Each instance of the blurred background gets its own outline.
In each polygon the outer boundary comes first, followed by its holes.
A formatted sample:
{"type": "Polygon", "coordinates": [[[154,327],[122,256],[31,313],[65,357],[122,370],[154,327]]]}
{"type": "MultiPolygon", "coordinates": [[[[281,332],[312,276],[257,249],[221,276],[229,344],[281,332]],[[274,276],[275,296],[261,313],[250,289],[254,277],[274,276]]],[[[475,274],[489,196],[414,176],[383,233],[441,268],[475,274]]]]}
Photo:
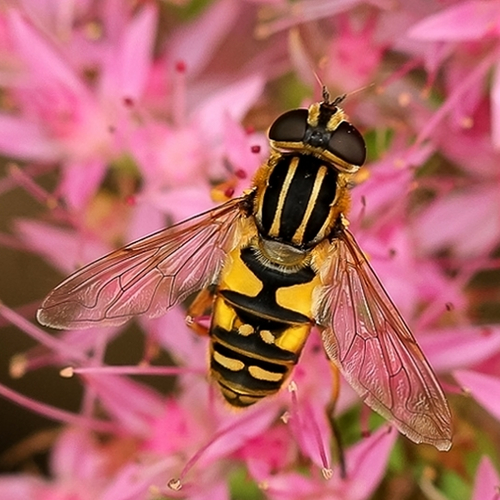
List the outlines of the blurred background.
{"type": "MultiPolygon", "coordinates": [[[[373,498],[479,499],[479,482],[494,497],[478,468],[485,456],[498,472],[500,461],[500,318],[500,77],[500,4],[486,1],[427,1],[245,0],[100,1],[12,0],[0,5],[0,270],[1,384],[19,395],[74,413],[81,412],[86,384],[80,378],[62,379],[57,372],[72,362],[34,337],[35,313],[43,297],[69,272],[120,245],[208,208],[248,188],[254,171],[267,157],[266,129],[281,112],[320,100],[322,82],[333,95],[348,94],[343,106],[368,143],[368,162],[354,178],[351,227],[422,346],[448,394],[454,417],[454,447],[446,455],[399,439],[383,475],[370,493],[373,498]]],[[[48,458],[63,424],[26,407],[30,405],[5,390],[1,399],[0,466],[5,474],[30,471],[51,476],[48,458]]],[[[178,354],[140,322],[135,322],[109,335],[101,362],[112,365],[137,365],[145,360],[159,366],[178,363],[178,354]]],[[[357,401],[341,404],[337,415],[347,446],[360,440],[360,411],[357,401]]],[[[178,390],[172,377],[151,376],[134,379],[165,395],[178,390]]],[[[63,340],[87,353],[99,351],[93,340],[72,335],[63,340]]],[[[241,488],[231,485],[230,498],[245,498],[241,488]]],[[[267,498],[254,487],[247,498],[267,498]]]]}

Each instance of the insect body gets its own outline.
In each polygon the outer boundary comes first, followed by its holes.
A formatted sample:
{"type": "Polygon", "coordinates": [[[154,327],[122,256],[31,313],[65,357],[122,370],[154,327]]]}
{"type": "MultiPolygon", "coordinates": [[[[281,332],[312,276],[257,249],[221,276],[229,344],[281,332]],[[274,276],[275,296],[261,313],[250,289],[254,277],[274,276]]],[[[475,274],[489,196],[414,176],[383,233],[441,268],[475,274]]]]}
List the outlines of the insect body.
{"type": "Polygon", "coordinates": [[[117,325],[138,314],[161,315],[195,291],[202,290],[192,310],[209,301],[212,305],[211,340],[211,374],[226,399],[234,406],[247,406],[278,391],[297,362],[311,328],[316,325],[321,329],[325,351],[366,403],[385,417],[413,441],[431,443],[441,450],[451,447],[451,417],[446,400],[437,380],[416,341],[349,231],[344,217],[349,205],[348,181],[365,161],[365,143],[359,131],[350,124],[339,104],[343,98],[331,102],[325,91],[323,102],[285,113],[276,119],[268,132],[272,151],[267,162],[258,170],[251,190],[241,197],[124,247],[77,271],[49,294],[38,311],[38,319],[42,324],[56,328],[85,328],[96,324],[117,325]]]}

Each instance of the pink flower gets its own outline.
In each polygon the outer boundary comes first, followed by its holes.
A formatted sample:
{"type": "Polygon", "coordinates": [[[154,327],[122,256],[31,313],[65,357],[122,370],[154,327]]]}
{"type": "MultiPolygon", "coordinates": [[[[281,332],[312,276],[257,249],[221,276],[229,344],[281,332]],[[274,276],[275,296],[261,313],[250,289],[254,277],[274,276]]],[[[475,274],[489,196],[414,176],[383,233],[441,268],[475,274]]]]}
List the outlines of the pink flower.
{"type": "Polygon", "coordinates": [[[498,390],[500,390],[500,377],[488,375],[473,371],[465,370],[458,370],[454,372],[454,376],[464,389],[474,397],[476,401],[489,411],[497,420],[500,420],[500,405],[498,399],[491,396],[494,394],[498,394],[498,390]]]}
{"type": "MultiPolygon", "coordinates": [[[[9,168],[0,183],[0,199],[20,188],[42,206],[44,213],[14,218],[11,232],[0,233],[0,243],[14,250],[29,251],[65,274],[120,245],[241,194],[270,152],[264,130],[281,111],[313,101],[320,92],[314,73],[336,92],[349,92],[376,83],[341,104],[368,141],[369,162],[354,179],[350,228],[441,379],[449,374],[497,419],[500,411],[493,394],[499,391],[500,339],[498,328],[479,325],[470,320],[470,280],[480,271],[498,266],[492,255],[500,243],[497,136],[498,6],[493,2],[474,1],[438,3],[375,1],[219,1],[173,8],[165,2],[23,0],[9,4],[0,14],[0,153],[21,165],[9,168]],[[494,70],[490,89],[485,75],[494,70]],[[428,72],[423,84],[419,68],[428,72]]],[[[359,399],[332,368],[316,331],[308,339],[302,357],[282,391],[244,412],[230,412],[207,379],[208,338],[193,334],[185,323],[185,307],[177,306],[159,319],[138,318],[137,324],[145,338],[139,366],[106,365],[108,349],[121,327],[49,334],[22,316],[36,305],[14,310],[0,303],[1,319],[36,341],[37,347],[12,360],[11,373],[16,376],[45,367],[77,376],[83,387],[82,409],[76,414],[43,403],[43,394],[33,400],[0,384],[1,395],[60,423],[62,430],[51,451],[51,479],[23,475],[0,478],[0,498],[47,500],[146,500],[150,498],[238,498],[238,488],[260,489],[270,499],[326,498],[369,499],[383,480],[389,492],[399,472],[386,473],[397,433],[385,424],[366,438],[367,410],[356,411],[359,399]],[[330,422],[334,417],[342,420],[341,434],[348,436],[345,479],[337,462],[336,441],[330,422]],[[174,391],[164,394],[136,375],[173,377],[174,391]],[[176,366],[157,366],[157,352],[166,350],[176,366]]],[[[422,467],[429,454],[405,444],[398,448],[403,479],[410,482],[409,463],[422,467]]],[[[477,471],[474,499],[490,494],[498,477],[485,459],[477,471]]],[[[462,422],[456,422],[456,443],[460,443],[462,422]]],[[[459,468],[467,467],[463,457],[453,457],[459,468]]],[[[443,495],[453,496],[443,481],[443,495]]],[[[469,420],[458,411],[454,418],[469,420]]]]}
{"type": "Polygon", "coordinates": [[[498,487],[500,483],[500,478],[489,458],[483,457],[477,470],[473,494],[471,498],[473,500],[482,500],[490,498],[494,499],[494,498],[498,497],[498,487]]]}
{"type": "Polygon", "coordinates": [[[432,15],[416,24],[410,31],[408,35],[412,38],[424,41],[451,45],[451,51],[456,60],[455,64],[449,67],[451,71],[447,72],[447,77],[452,97],[454,92],[460,92],[461,101],[464,105],[456,113],[460,120],[472,114],[479,101],[480,91],[479,81],[486,77],[486,72],[493,67],[495,75],[491,95],[493,103],[492,110],[492,138],[496,148],[500,143],[500,110],[499,106],[500,84],[497,74],[495,50],[495,46],[498,50],[500,18],[500,7],[495,3],[479,0],[473,0],[459,3],[432,15]]]}
{"type": "Polygon", "coordinates": [[[258,478],[261,486],[267,497],[273,500],[311,498],[325,499],[332,498],[340,498],[352,500],[359,500],[369,498],[381,480],[390,451],[395,441],[396,433],[383,427],[370,437],[363,440],[354,446],[348,449],[346,454],[347,476],[344,480],[340,475],[339,468],[335,467],[332,478],[328,481],[318,473],[309,477],[293,472],[272,473],[272,468],[258,478]]]}

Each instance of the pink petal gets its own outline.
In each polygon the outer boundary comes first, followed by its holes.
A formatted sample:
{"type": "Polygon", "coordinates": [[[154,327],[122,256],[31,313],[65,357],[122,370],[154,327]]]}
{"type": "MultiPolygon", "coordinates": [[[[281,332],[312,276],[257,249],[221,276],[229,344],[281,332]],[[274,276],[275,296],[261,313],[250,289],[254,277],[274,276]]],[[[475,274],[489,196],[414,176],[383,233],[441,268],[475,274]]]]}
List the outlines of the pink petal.
{"type": "Polygon", "coordinates": [[[82,7],[89,8],[83,3],[88,3],[88,0],[82,1],[69,0],[64,2],[59,2],[51,0],[21,0],[17,2],[22,6],[23,11],[29,16],[31,22],[37,26],[41,30],[55,35],[61,38],[70,38],[73,24],[78,13],[77,10],[82,7]]]}
{"type": "Polygon", "coordinates": [[[141,436],[148,435],[151,429],[151,421],[163,412],[163,404],[159,395],[150,388],[126,378],[117,376],[98,374],[93,375],[85,374],[86,386],[92,388],[106,410],[122,425],[130,432],[141,436]]]}
{"type": "Polygon", "coordinates": [[[139,319],[145,330],[158,340],[161,346],[169,352],[178,364],[197,370],[207,370],[208,337],[201,337],[190,330],[185,321],[186,314],[184,310],[179,307],[173,309],[163,316],[158,318],[151,319],[143,317],[139,319]]]}
{"type": "Polygon", "coordinates": [[[500,208],[497,185],[489,184],[484,187],[474,188],[437,199],[418,217],[416,228],[416,235],[421,246],[426,252],[434,252],[449,247],[456,254],[463,257],[467,257],[489,253],[498,242],[498,236],[500,232],[500,208]]]}
{"type": "Polygon", "coordinates": [[[472,500],[489,500],[498,498],[498,491],[500,484],[500,478],[489,458],[484,456],[481,460],[477,470],[474,488],[472,496],[472,500]]]}
{"type": "Polygon", "coordinates": [[[165,213],[141,195],[135,202],[134,208],[131,215],[131,218],[127,225],[127,230],[126,241],[134,241],[147,235],[162,229],[167,225],[165,213]]]}
{"type": "Polygon", "coordinates": [[[190,411],[182,408],[175,398],[171,398],[167,400],[164,413],[153,421],[151,435],[144,445],[146,450],[161,454],[165,456],[176,453],[181,452],[190,448],[195,434],[194,422],[190,416],[190,411]]]}
{"type": "Polygon", "coordinates": [[[105,68],[109,72],[104,76],[110,79],[107,83],[106,91],[110,94],[110,98],[130,98],[134,101],[138,100],[142,95],[152,62],[153,46],[156,34],[156,27],[158,14],[156,8],[151,4],[146,4],[143,8],[133,19],[129,24],[116,48],[110,54],[109,60],[105,68]]]}
{"type": "Polygon", "coordinates": [[[243,413],[234,415],[230,415],[222,421],[217,430],[225,433],[220,437],[211,445],[203,456],[202,462],[207,463],[218,460],[223,457],[226,457],[237,450],[249,440],[258,436],[267,430],[272,424],[278,416],[278,407],[274,401],[263,401],[260,404],[248,409],[243,413]]]}
{"type": "Polygon", "coordinates": [[[435,332],[431,334],[427,334],[419,335],[418,339],[419,343],[429,360],[434,369],[438,371],[444,372],[459,368],[470,366],[485,360],[496,353],[500,352],[500,329],[495,328],[473,327],[468,328],[452,328],[435,332]]]}
{"type": "Polygon", "coordinates": [[[64,167],[62,180],[59,188],[61,191],[70,207],[78,211],[83,209],[86,205],[91,197],[95,194],[101,183],[106,173],[107,165],[104,160],[98,159],[93,160],[68,162],[64,167]]]}
{"type": "Polygon", "coordinates": [[[96,481],[98,477],[104,475],[104,457],[98,454],[92,435],[83,429],[67,428],[60,436],[53,449],[51,457],[51,471],[58,477],[70,480],[96,481]]]}
{"type": "Polygon", "coordinates": [[[210,192],[207,186],[203,185],[193,185],[174,189],[170,189],[163,192],[153,192],[147,195],[147,201],[163,213],[169,214],[173,219],[174,222],[179,222],[208,209],[213,208],[214,203],[210,196],[210,192]]]}
{"type": "Polygon", "coordinates": [[[395,429],[383,426],[368,438],[364,439],[349,449],[346,454],[347,478],[343,480],[340,476],[338,467],[335,468],[334,475],[329,481],[319,478],[319,474],[307,476],[294,473],[290,473],[270,475],[262,481],[267,487],[265,491],[268,497],[274,500],[315,499],[339,498],[353,500],[364,500],[370,497],[382,479],[385,473],[389,456],[398,434],[395,429]]]}
{"type": "Polygon", "coordinates": [[[226,115],[225,118],[223,135],[225,152],[224,156],[231,165],[234,170],[244,174],[246,176],[241,181],[241,191],[234,194],[239,196],[242,190],[248,188],[251,180],[257,169],[265,160],[266,155],[268,148],[268,142],[263,134],[248,134],[241,125],[226,115]],[[257,154],[252,151],[252,146],[257,146],[261,151],[257,154]]]}
{"type": "Polygon", "coordinates": [[[57,268],[68,273],[75,270],[76,268],[93,260],[101,256],[110,251],[110,248],[98,240],[94,239],[88,237],[84,239],[74,231],[58,228],[47,224],[26,219],[18,219],[16,222],[16,231],[29,249],[43,256],[57,268]]]}
{"type": "Polygon", "coordinates": [[[327,419],[325,410],[325,406],[313,405],[307,400],[297,403],[298,407],[291,417],[289,424],[292,432],[304,456],[309,457],[316,466],[320,468],[324,467],[329,468],[331,463],[330,449],[329,444],[332,438],[331,431],[331,427],[327,419]]]}
{"type": "Polygon", "coordinates": [[[469,1],[458,4],[426,18],[409,30],[408,37],[429,41],[452,41],[477,40],[483,37],[490,31],[496,28],[496,24],[500,15],[500,9],[498,3],[489,1],[469,1]]]}
{"type": "Polygon", "coordinates": [[[179,29],[169,40],[168,50],[170,58],[173,63],[181,61],[185,64],[190,77],[195,76],[203,70],[213,57],[218,46],[232,27],[239,10],[239,3],[231,0],[223,0],[214,3],[200,16],[190,24],[179,29]]]}
{"type": "Polygon", "coordinates": [[[271,475],[262,482],[264,486],[263,490],[269,500],[290,500],[313,499],[322,499],[327,498],[321,495],[325,493],[327,484],[325,481],[322,487],[309,478],[301,474],[294,472],[280,473],[282,474],[271,475]]]}
{"type": "Polygon", "coordinates": [[[29,24],[28,24],[18,12],[14,10],[9,10],[8,13],[10,25],[15,44],[19,53],[24,59],[38,79],[40,83],[45,84],[56,81],[71,89],[76,93],[86,93],[86,89],[76,74],[73,70],[50,43],[45,39],[29,24]]]}
{"type": "Polygon", "coordinates": [[[500,421],[500,400],[497,396],[500,392],[500,380],[499,378],[473,371],[459,370],[453,373],[456,380],[467,390],[468,390],[474,399],[491,413],[496,418],[500,421]]]}
{"type": "Polygon", "coordinates": [[[231,496],[229,490],[229,486],[228,482],[223,479],[213,482],[208,485],[203,487],[197,488],[197,491],[190,495],[190,500],[204,500],[208,499],[221,500],[230,500],[231,496]]]}
{"type": "Polygon", "coordinates": [[[493,145],[497,150],[500,149],[500,64],[497,64],[494,69],[493,79],[492,83],[492,87],[490,92],[491,100],[491,129],[492,139],[493,145]]]}
{"type": "Polygon", "coordinates": [[[240,121],[245,115],[260,95],[264,87],[265,80],[262,75],[257,74],[251,76],[232,85],[225,86],[222,90],[211,96],[196,109],[196,115],[194,118],[204,132],[207,142],[211,142],[216,144],[222,140],[222,136],[226,119],[226,114],[236,121],[240,121]]]}
{"type": "Polygon", "coordinates": [[[368,438],[364,439],[360,442],[348,450],[346,454],[347,478],[344,489],[345,490],[344,497],[350,500],[360,500],[369,498],[384,476],[390,454],[398,435],[397,431],[393,428],[384,425],[368,438]]]}
{"type": "Polygon", "coordinates": [[[16,158],[23,160],[30,160],[46,162],[56,161],[60,155],[59,145],[51,140],[38,124],[33,123],[23,118],[0,114],[0,150],[4,156],[16,158]]]}
{"type": "Polygon", "coordinates": [[[277,470],[284,470],[290,466],[296,456],[296,448],[294,440],[290,439],[290,435],[286,426],[282,425],[277,425],[272,427],[262,434],[249,441],[241,450],[241,454],[246,462],[250,474],[254,480],[260,483],[265,481],[267,477],[277,470]],[[266,449],[266,453],[261,452],[266,449]]]}
{"type": "Polygon", "coordinates": [[[14,475],[5,475],[0,478],[0,498],[12,500],[17,500],[38,499],[46,493],[47,485],[37,477],[19,474],[14,475]]]}

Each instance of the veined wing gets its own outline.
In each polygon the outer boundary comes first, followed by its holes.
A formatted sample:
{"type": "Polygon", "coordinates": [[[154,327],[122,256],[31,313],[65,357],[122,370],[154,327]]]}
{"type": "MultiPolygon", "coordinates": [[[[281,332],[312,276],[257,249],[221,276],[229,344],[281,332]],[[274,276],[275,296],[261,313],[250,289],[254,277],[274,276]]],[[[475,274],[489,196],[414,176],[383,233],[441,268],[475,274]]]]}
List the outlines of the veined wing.
{"type": "Polygon", "coordinates": [[[154,317],[161,315],[192,293],[210,284],[216,277],[227,254],[233,243],[238,219],[243,216],[246,197],[231,200],[216,208],[169,227],[123,247],[78,270],[59,285],[46,297],[37,313],[37,319],[41,324],[55,328],[85,328],[97,325],[118,325],[135,315],[145,314],[154,317]]]}
{"type": "Polygon", "coordinates": [[[330,253],[330,259],[322,273],[323,286],[320,290],[316,319],[323,331],[322,335],[326,352],[339,367],[346,379],[368,405],[391,422],[412,441],[430,443],[442,451],[451,447],[451,415],[446,399],[433,371],[405,322],[393,303],[350,232],[346,229],[333,241],[330,253]]]}

